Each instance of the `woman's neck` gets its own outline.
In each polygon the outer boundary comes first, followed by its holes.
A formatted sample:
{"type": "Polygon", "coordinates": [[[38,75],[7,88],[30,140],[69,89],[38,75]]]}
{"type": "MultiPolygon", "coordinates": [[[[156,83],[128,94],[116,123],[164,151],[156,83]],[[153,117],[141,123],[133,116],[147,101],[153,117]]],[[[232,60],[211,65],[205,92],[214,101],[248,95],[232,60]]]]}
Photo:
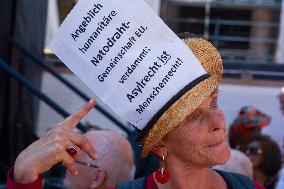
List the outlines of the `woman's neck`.
{"type": "Polygon", "coordinates": [[[160,184],[156,182],[158,186],[159,189],[197,189],[195,188],[204,189],[213,189],[217,188],[220,189],[224,189],[228,188],[222,176],[208,167],[196,166],[192,166],[188,165],[186,166],[176,162],[177,163],[171,163],[171,164],[167,166],[167,168],[170,173],[170,180],[168,183],[164,184],[160,184]]]}

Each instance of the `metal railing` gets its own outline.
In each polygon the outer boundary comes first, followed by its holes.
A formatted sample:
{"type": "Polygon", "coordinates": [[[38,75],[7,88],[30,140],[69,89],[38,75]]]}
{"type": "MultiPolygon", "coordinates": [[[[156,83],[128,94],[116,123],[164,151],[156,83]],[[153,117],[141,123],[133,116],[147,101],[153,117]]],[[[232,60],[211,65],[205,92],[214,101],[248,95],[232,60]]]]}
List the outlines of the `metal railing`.
{"type": "Polygon", "coordinates": [[[219,3],[225,3],[234,4],[249,5],[253,6],[260,5],[265,6],[263,5],[268,6],[279,6],[281,4],[281,0],[214,0],[214,2],[219,3]]]}
{"type": "MultiPolygon", "coordinates": [[[[39,90],[30,80],[23,76],[19,73],[11,66],[6,62],[4,60],[0,59],[0,68],[2,69],[8,74],[20,83],[27,89],[31,92],[36,96],[42,100],[53,109],[58,113],[64,117],[68,117],[70,114],[61,107],[51,99],[39,90]]],[[[77,128],[83,132],[86,132],[88,129],[88,127],[81,123],[77,123],[77,128]]]]}
{"type": "MultiPolygon", "coordinates": [[[[277,30],[278,32],[279,23],[275,22],[261,22],[242,20],[232,20],[214,19],[210,19],[209,27],[210,29],[208,32],[209,36],[208,38],[220,52],[225,62],[235,62],[244,61],[248,63],[251,62],[274,62],[274,53],[268,52],[260,59],[256,57],[254,53],[251,53],[250,44],[263,44],[272,46],[276,47],[277,43],[277,36],[261,37],[252,37],[248,34],[239,34],[235,33],[230,35],[220,32],[224,30],[222,27],[229,27],[236,28],[235,31],[240,30],[235,27],[243,27],[241,28],[250,27],[269,28],[272,30],[277,30]],[[231,43],[239,43],[246,44],[247,48],[231,48],[231,43]]],[[[205,19],[193,18],[164,17],[164,21],[170,25],[168,26],[179,24],[178,26],[182,26],[188,25],[194,27],[194,25],[198,25],[202,27],[205,21],[205,19]]],[[[205,34],[199,34],[204,35],[205,34]]]]}
{"type": "Polygon", "coordinates": [[[223,5],[230,6],[234,5],[241,6],[258,6],[258,5],[271,7],[280,6],[281,6],[281,0],[162,0],[165,2],[176,3],[184,5],[191,4],[203,4],[210,3],[216,5],[223,5]]]}
{"type": "MultiPolygon", "coordinates": [[[[84,93],[70,82],[64,78],[54,70],[53,70],[49,64],[29,51],[16,40],[14,38],[10,38],[10,42],[18,49],[27,57],[31,59],[31,60],[42,68],[47,71],[71,90],[87,102],[91,99],[89,96],[84,93]]],[[[95,108],[97,110],[110,120],[112,122],[128,134],[130,134],[131,131],[125,125],[115,118],[108,112],[102,108],[98,103],[95,108]]],[[[57,109],[54,110],[58,111],[58,107],[60,109],[60,106],[56,107],[54,106],[52,107],[57,109]]],[[[65,117],[66,117],[67,114],[63,115],[61,110],[60,110],[61,113],[59,113],[65,117]]],[[[52,102],[49,98],[48,102],[52,102]]],[[[37,91],[34,92],[38,93],[37,91]]]]}
{"type": "Polygon", "coordinates": [[[278,15],[281,11],[281,0],[206,0],[202,1],[196,0],[164,0],[162,3],[161,15],[163,20],[176,32],[181,32],[190,31],[202,36],[210,41],[217,47],[223,58],[224,62],[229,62],[231,63],[244,61],[247,63],[260,63],[275,62],[275,56],[277,49],[279,25],[278,15]],[[195,14],[190,13],[194,11],[195,14]]]}
{"type": "Polygon", "coordinates": [[[239,63],[223,63],[224,70],[223,77],[228,78],[241,78],[243,73],[246,72],[246,73],[251,75],[252,79],[261,80],[267,80],[284,81],[284,64],[250,64],[238,62],[239,63]]]}

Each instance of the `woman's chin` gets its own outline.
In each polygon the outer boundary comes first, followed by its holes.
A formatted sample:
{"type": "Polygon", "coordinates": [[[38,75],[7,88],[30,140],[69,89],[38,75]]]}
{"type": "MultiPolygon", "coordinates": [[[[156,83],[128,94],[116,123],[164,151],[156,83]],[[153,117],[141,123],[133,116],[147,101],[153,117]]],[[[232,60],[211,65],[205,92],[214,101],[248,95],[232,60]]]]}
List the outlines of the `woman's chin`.
{"type": "Polygon", "coordinates": [[[230,150],[226,155],[224,154],[223,158],[220,160],[219,165],[222,165],[226,163],[230,158],[230,150]]]}
{"type": "Polygon", "coordinates": [[[212,154],[212,157],[210,158],[215,157],[213,158],[214,160],[214,165],[221,165],[226,163],[230,158],[230,154],[231,155],[229,144],[228,146],[227,142],[225,142],[221,144],[218,146],[212,148],[214,149],[211,149],[211,153],[208,154],[212,154]]]}
{"type": "Polygon", "coordinates": [[[223,152],[221,154],[222,157],[220,157],[220,165],[224,164],[230,159],[231,153],[229,145],[227,144],[224,148],[223,152]]]}

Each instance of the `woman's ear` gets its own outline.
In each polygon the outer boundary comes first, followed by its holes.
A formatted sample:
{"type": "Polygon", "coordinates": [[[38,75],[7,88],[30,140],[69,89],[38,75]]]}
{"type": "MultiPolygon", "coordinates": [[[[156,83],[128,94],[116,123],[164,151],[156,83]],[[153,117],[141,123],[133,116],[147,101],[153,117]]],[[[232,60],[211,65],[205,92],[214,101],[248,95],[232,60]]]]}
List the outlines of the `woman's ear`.
{"type": "Polygon", "coordinates": [[[106,184],[106,180],[107,176],[106,171],[100,168],[98,168],[95,173],[96,175],[91,184],[90,189],[96,189],[101,187],[105,185],[106,184]]]}
{"type": "Polygon", "coordinates": [[[153,154],[159,157],[160,158],[162,158],[162,156],[166,156],[167,154],[167,150],[164,144],[158,144],[154,146],[151,151],[152,153],[153,154]]]}

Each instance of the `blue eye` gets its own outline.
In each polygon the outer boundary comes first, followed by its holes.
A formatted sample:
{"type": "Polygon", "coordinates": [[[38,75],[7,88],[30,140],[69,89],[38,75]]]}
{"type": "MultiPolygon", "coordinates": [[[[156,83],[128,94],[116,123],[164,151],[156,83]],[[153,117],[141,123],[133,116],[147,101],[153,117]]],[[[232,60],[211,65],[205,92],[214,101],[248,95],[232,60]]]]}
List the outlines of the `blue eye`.
{"type": "Polygon", "coordinates": [[[200,114],[194,114],[191,116],[191,120],[195,121],[196,120],[200,117],[200,114]]]}
{"type": "Polygon", "coordinates": [[[218,106],[217,102],[215,102],[211,105],[210,109],[217,109],[218,107],[218,106]]]}

